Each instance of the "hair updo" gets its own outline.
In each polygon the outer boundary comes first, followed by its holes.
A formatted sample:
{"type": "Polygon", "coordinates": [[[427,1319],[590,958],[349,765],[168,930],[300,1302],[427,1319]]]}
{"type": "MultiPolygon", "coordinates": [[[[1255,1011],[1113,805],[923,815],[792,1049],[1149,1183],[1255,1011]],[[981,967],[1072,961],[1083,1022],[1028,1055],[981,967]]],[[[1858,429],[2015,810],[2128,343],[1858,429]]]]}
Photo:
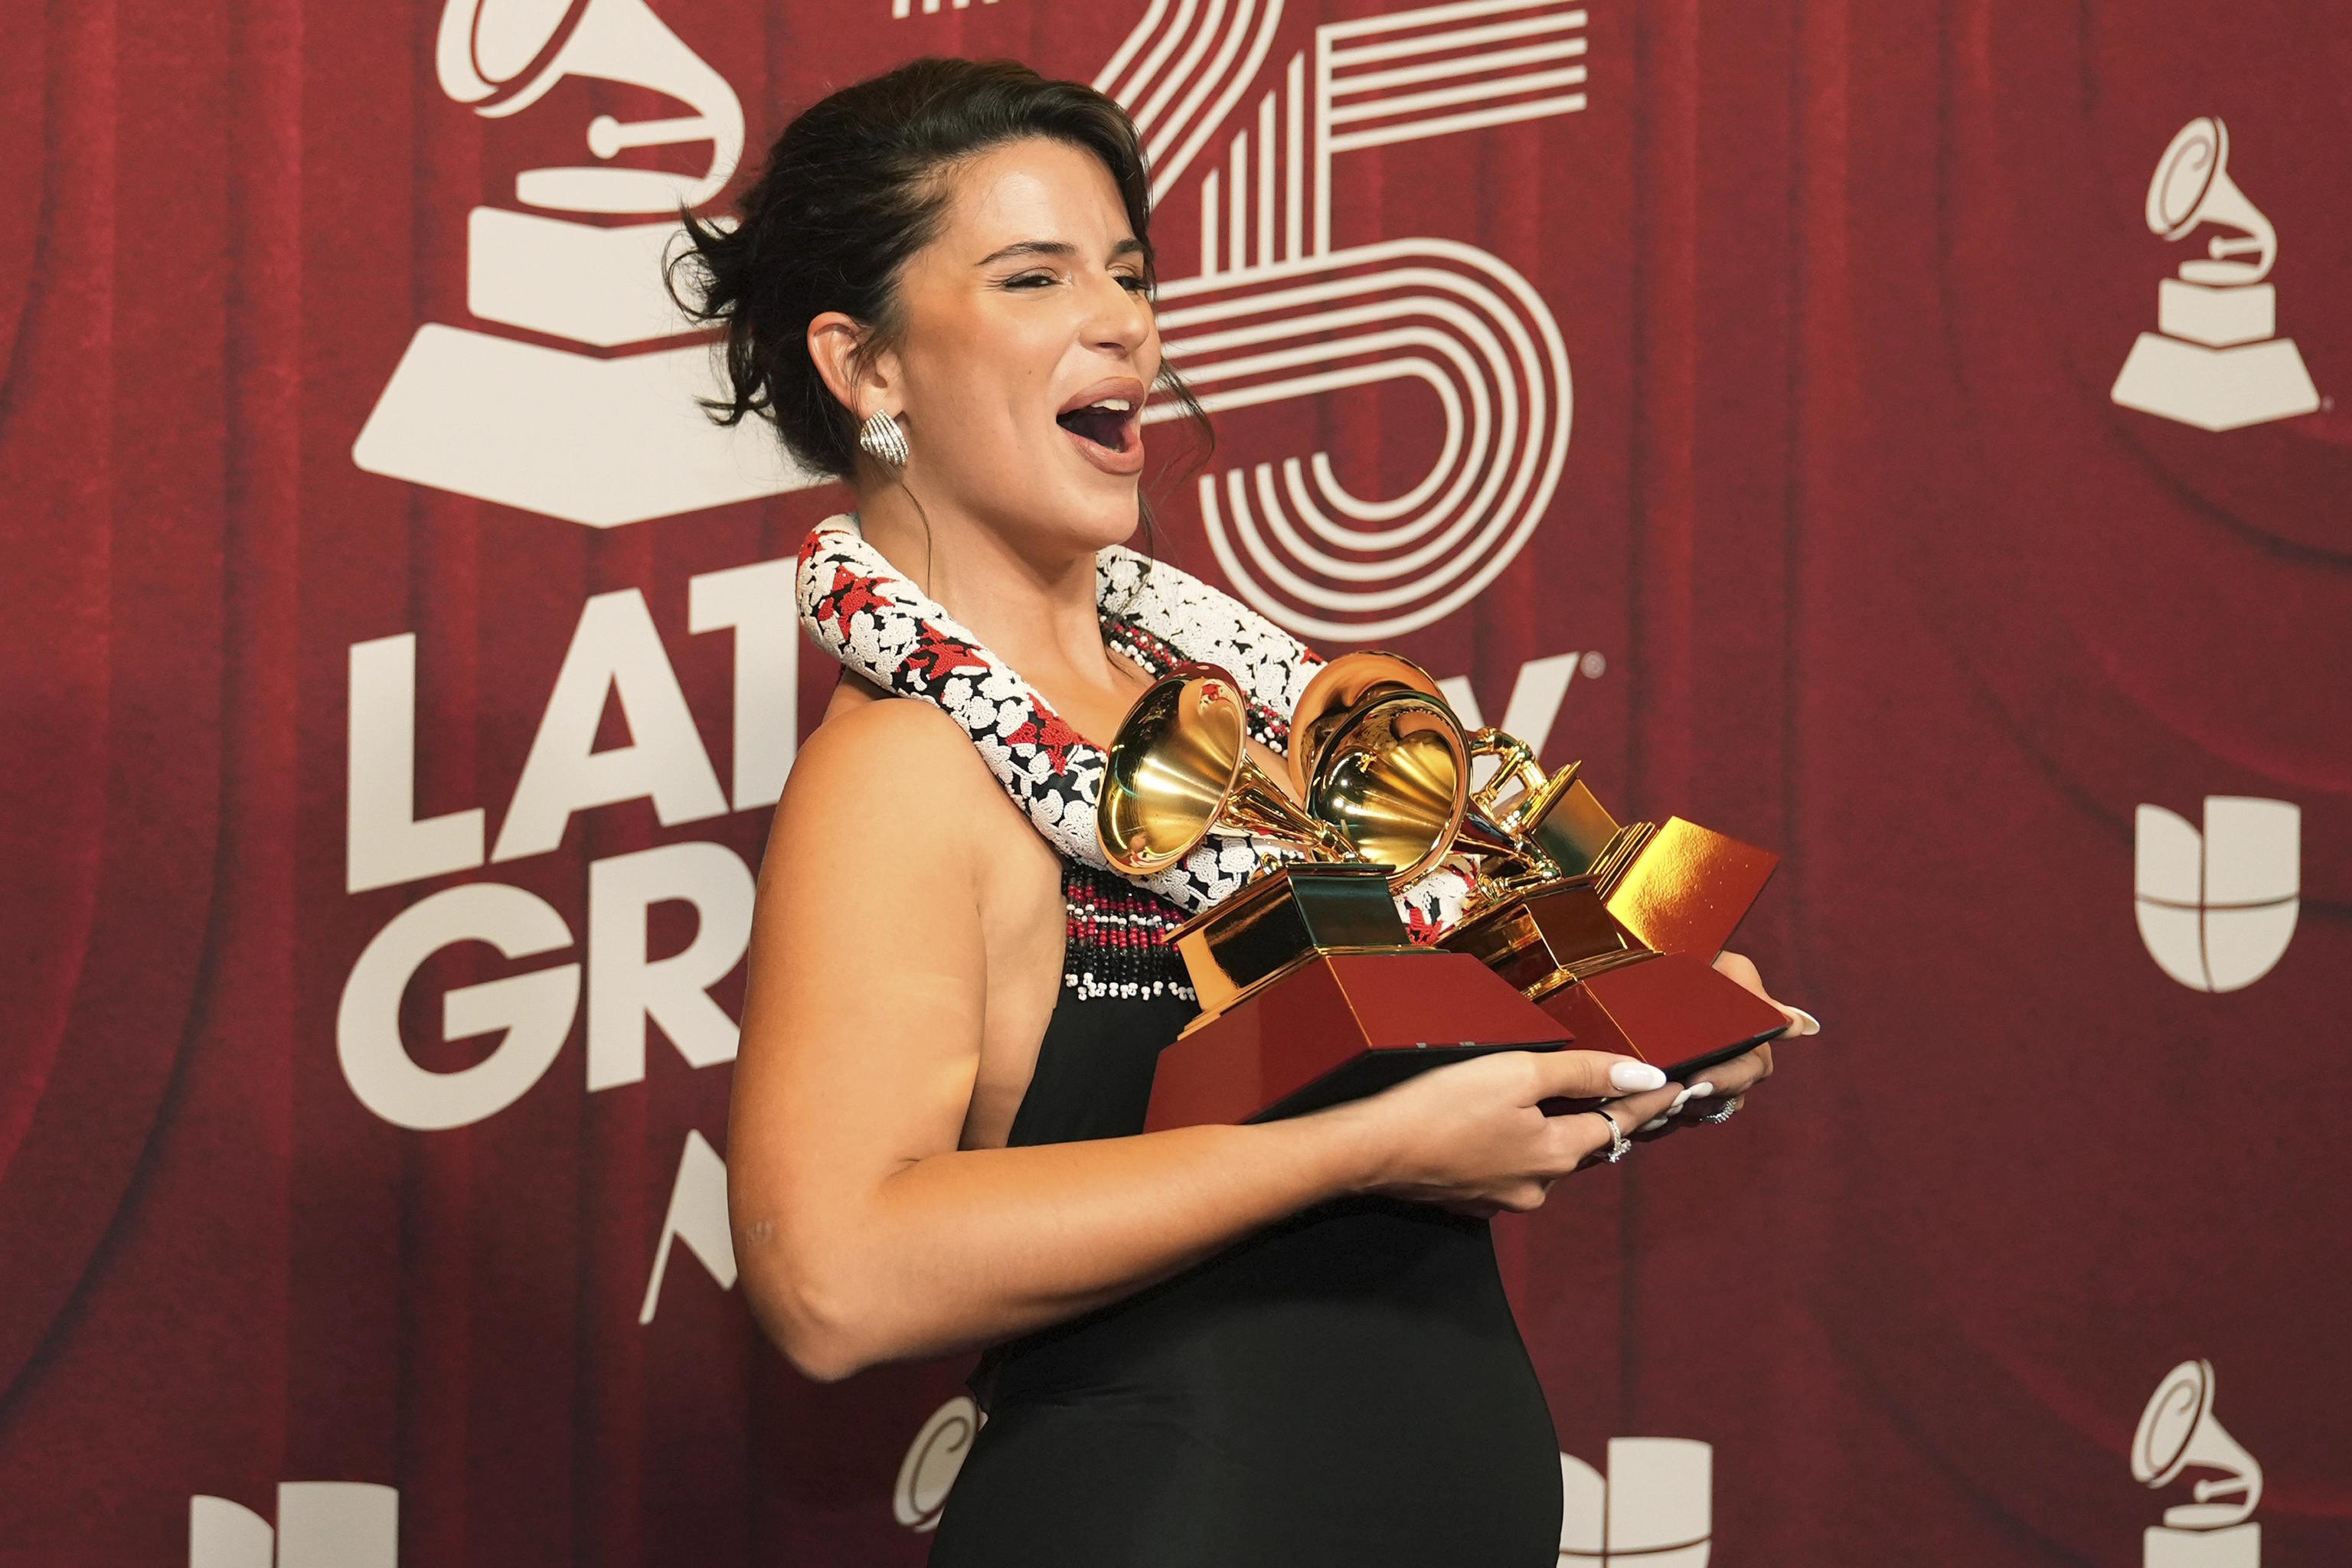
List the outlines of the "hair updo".
{"type": "MultiPolygon", "coordinates": [[[[1144,154],[1133,121],[1116,101],[1083,83],[1052,80],[1016,61],[924,58],[827,96],[793,120],[772,144],[759,179],[738,201],[739,223],[731,228],[680,215],[690,246],[671,261],[670,292],[693,321],[721,323],[728,396],[703,400],[716,422],[731,426],[753,413],[771,420],[790,453],[807,468],[845,479],[856,471],[857,420],[829,391],[807,349],[807,328],[816,315],[838,310],[870,329],[864,353],[889,344],[899,329],[896,287],[902,264],[934,238],[950,195],[950,173],[961,162],[1013,140],[1045,136],[1096,155],[1111,174],[1150,279],[1150,184],[1144,154]],[[683,291],[675,274],[682,268],[689,275],[683,291]]],[[[1207,417],[1173,371],[1163,366],[1160,381],[1208,440],[1207,417]]]]}

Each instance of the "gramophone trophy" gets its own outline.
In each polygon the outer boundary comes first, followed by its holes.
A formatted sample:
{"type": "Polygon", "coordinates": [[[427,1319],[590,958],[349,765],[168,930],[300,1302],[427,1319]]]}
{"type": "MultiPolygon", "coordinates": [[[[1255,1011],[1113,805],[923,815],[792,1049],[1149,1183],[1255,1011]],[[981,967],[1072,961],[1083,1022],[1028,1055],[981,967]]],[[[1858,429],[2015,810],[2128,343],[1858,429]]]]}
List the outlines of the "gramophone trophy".
{"type": "Polygon", "coordinates": [[[1356,653],[1328,663],[1302,697],[1295,724],[1292,765],[1310,810],[1341,828],[1360,848],[1428,866],[1453,851],[1474,857],[1479,872],[1468,909],[1439,945],[1476,957],[1569,1027],[1581,1047],[1636,1056],[1678,1079],[1747,1050],[1784,1030],[1788,1018],[1710,964],[1778,858],[1684,821],[1618,826],[1570,768],[1547,779],[1527,746],[1491,728],[1465,738],[1435,683],[1413,664],[1386,653],[1356,653]],[[1492,755],[1499,770],[1485,788],[1469,791],[1470,760],[1492,755]],[[1406,819],[1379,810],[1380,800],[1412,800],[1418,809],[1406,819]],[[1454,829],[1432,841],[1417,837],[1429,826],[1451,822],[1454,829]],[[1525,793],[1507,812],[1499,797],[1514,783],[1525,793]]]}
{"type": "MultiPolygon", "coordinates": [[[[1212,665],[1176,666],[1137,700],[1109,748],[1097,824],[1105,855],[1120,872],[1145,877],[1180,864],[1213,831],[1246,833],[1288,845],[1302,856],[1259,876],[1171,933],[1200,999],[1201,1014],[1160,1056],[1145,1129],[1272,1120],[1369,1094],[1436,1064],[1502,1049],[1557,1049],[1571,1034],[1472,957],[1412,944],[1392,901],[1391,868],[1364,858],[1339,831],[1304,812],[1247,757],[1244,704],[1233,676],[1212,665]]],[[[1406,803],[1381,803],[1401,818],[1406,803]]]]}
{"type": "Polygon", "coordinates": [[[2147,227],[2168,241],[2179,240],[2205,223],[2238,231],[2237,237],[2210,238],[2205,258],[2183,262],[2177,277],[2159,281],[2158,332],[2139,334],[2110,393],[2114,403],[2217,432],[2312,412],[2319,406],[2319,395],[2294,341],[2276,336],[2275,290],[2265,279],[2276,260],[2277,238],[2271,221],[2244,196],[2227,173],[2228,135],[2220,119],[2201,116],[2178,132],[2161,160],[2147,195],[2147,227]]]}

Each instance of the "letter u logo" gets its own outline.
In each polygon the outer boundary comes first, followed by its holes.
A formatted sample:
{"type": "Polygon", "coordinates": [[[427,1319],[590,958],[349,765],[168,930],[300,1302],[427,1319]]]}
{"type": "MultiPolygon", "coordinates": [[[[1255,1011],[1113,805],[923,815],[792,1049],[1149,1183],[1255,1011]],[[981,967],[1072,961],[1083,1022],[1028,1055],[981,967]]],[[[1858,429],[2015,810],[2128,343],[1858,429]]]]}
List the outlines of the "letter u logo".
{"type": "Polygon", "coordinates": [[[2300,809],[2294,804],[2255,797],[2207,796],[2202,833],[2172,811],[2142,804],[2136,811],[2135,905],[2139,931],[2150,954],[2168,976],[2198,991],[2228,992],[2249,986],[2271,971],[2290,945],[2299,913],[2300,809]]]}

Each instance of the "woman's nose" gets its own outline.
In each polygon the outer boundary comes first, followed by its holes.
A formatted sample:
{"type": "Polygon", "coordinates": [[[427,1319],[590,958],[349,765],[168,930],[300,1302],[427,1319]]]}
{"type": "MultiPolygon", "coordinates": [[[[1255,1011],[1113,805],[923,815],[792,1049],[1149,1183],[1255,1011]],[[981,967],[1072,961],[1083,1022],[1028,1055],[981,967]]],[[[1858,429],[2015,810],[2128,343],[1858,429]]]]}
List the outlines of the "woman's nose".
{"type": "Polygon", "coordinates": [[[1090,313],[1085,328],[1087,340],[1097,346],[1132,353],[1150,337],[1154,318],[1151,303],[1146,294],[1129,289],[1118,278],[1106,278],[1089,295],[1090,313]]]}

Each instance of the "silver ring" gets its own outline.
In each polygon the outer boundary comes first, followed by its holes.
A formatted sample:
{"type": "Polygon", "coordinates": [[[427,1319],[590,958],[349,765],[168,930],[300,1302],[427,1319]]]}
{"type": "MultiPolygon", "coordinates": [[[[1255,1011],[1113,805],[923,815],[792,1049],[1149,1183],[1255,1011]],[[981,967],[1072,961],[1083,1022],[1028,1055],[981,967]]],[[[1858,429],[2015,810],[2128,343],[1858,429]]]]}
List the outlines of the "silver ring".
{"type": "Polygon", "coordinates": [[[1701,1116],[1697,1119],[1705,1123],[1719,1125],[1737,1114],[1744,1100],[1744,1096],[1732,1096],[1718,1109],[1701,1116]]]}
{"type": "Polygon", "coordinates": [[[1612,1143],[1605,1152],[1595,1151],[1597,1156],[1612,1164],[1622,1160],[1633,1147],[1632,1142],[1609,1111],[1604,1109],[1596,1109],[1589,1112],[1601,1118],[1610,1130],[1612,1143]]]}

